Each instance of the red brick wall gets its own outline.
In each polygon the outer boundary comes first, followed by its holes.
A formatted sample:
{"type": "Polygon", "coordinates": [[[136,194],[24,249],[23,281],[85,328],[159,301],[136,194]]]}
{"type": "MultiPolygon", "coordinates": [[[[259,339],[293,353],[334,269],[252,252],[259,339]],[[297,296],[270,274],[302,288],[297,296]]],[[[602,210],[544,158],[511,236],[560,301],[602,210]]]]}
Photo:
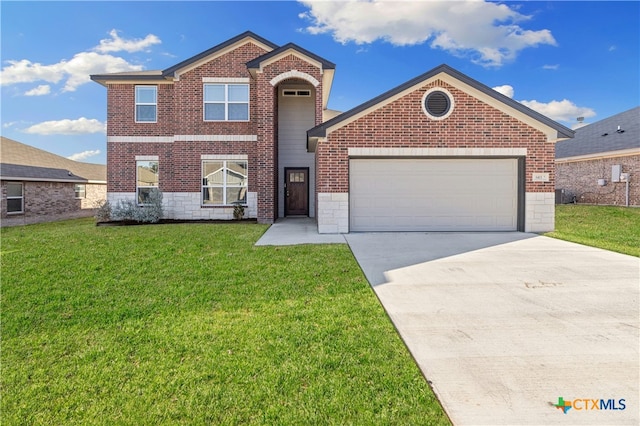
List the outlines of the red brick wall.
{"type": "Polygon", "coordinates": [[[252,108],[256,101],[257,95],[254,80],[250,84],[250,122],[205,122],[203,112],[203,77],[246,78],[250,77],[245,63],[267,52],[250,42],[232,51],[212,60],[180,76],[180,80],[171,84],[158,84],[158,112],[157,123],[135,123],[135,84],[108,84],[107,104],[108,136],[164,136],[200,134],[255,134],[255,114],[252,108]]]}
{"type": "Polygon", "coordinates": [[[174,87],[170,84],[165,84],[157,85],[158,89],[157,102],[157,123],[135,123],[135,84],[109,84],[107,94],[107,136],[170,136],[174,135],[174,87]]]}
{"type": "MultiPolygon", "coordinates": [[[[258,191],[258,221],[272,223],[277,214],[277,102],[276,89],[269,82],[275,77],[295,69],[322,81],[320,70],[293,55],[289,55],[267,66],[258,74],[256,79],[250,78],[250,122],[205,122],[203,115],[203,77],[244,78],[251,77],[245,63],[267,52],[251,42],[185,73],[174,84],[158,85],[158,123],[135,123],[135,84],[110,84],[108,88],[108,136],[230,135],[257,135],[257,142],[204,142],[140,143],[108,142],[107,147],[108,192],[134,192],[136,188],[135,156],[154,155],[159,157],[159,184],[162,191],[169,192],[200,192],[201,176],[201,154],[246,154],[249,161],[249,191],[258,191]]],[[[322,85],[316,87],[316,123],[320,123],[322,116],[322,85]]]]}
{"type": "Polygon", "coordinates": [[[630,173],[631,177],[629,184],[629,205],[640,206],[640,155],[629,156],[597,159],[568,162],[561,162],[556,164],[556,188],[568,190],[574,194],[578,203],[610,205],[626,205],[626,183],[611,183],[612,165],[622,165],[622,173],[630,173]],[[598,179],[606,179],[606,185],[601,187],[597,184],[598,179]]]}
{"type": "Polygon", "coordinates": [[[168,186],[165,190],[165,183],[170,182],[173,176],[172,167],[172,144],[168,143],[133,143],[109,142],[107,145],[107,192],[136,192],[136,156],[141,155],[154,155],[159,157],[159,183],[163,191],[169,191],[168,186]]]}
{"type": "Polygon", "coordinates": [[[242,78],[251,77],[246,67],[247,62],[268,52],[250,42],[230,52],[214,59],[180,76],[180,80],[175,83],[175,101],[176,121],[175,134],[191,135],[208,134],[242,135],[251,134],[256,134],[255,126],[257,93],[255,80],[251,79],[249,91],[250,98],[249,103],[249,122],[205,122],[203,110],[203,77],[242,78]]]}
{"type": "Polygon", "coordinates": [[[526,192],[554,192],[554,144],[546,142],[545,134],[505,114],[485,103],[441,81],[437,80],[388,104],[329,134],[327,142],[319,142],[317,149],[317,192],[348,192],[348,147],[446,148],[527,148],[526,169],[526,192]],[[444,87],[454,96],[454,110],[446,119],[438,121],[430,119],[424,114],[421,104],[424,93],[432,87],[444,87]],[[531,175],[536,172],[550,173],[550,182],[531,182],[531,175]]]}

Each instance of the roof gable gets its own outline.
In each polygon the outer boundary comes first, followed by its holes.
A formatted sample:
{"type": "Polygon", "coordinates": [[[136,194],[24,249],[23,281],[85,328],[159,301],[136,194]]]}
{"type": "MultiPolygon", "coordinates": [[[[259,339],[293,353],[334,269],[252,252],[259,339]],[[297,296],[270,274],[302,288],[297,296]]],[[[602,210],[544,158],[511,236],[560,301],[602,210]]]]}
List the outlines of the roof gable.
{"type": "Polygon", "coordinates": [[[162,71],[163,76],[168,77],[176,77],[213,59],[239,47],[247,43],[253,43],[261,47],[267,51],[271,51],[277,48],[277,45],[249,31],[243,33],[209,49],[179,63],[162,71]]]}
{"type": "Polygon", "coordinates": [[[574,139],[560,142],[556,146],[556,159],[583,156],[596,156],[600,154],[630,150],[640,153],[640,106],[582,127],[576,130],[574,139]]]}
{"type": "Polygon", "coordinates": [[[329,133],[377,109],[382,107],[432,81],[439,79],[463,91],[468,94],[484,101],[503,112],[544,132],[550,141],[573,137],[574,132],[570,129],[504,95],[444,64],[443,64],[354,108],[339,115],[319,125],[308,131],[308,138],[317,138],[324,137],[329,133]]]}
{"type": "Polygon", "coordinates": [[[252,60],[247,63],[247,68],[252,69],[260,69],[269,64],[277,61],[288,54],[292,54],[316,66],[322,70],[329,69],[335,69],[335,64],[293,43],[289,43],[261,56],[252,60]]]}
{"type": "Polygon", "coordinates": [[[105,74],[96,74],[89,77],[94,81],[106,86],[107,82],[130,83],[154,83],[158,84],[167,83],[171,83],[182,74],[191,70],[217,57],[225,54],[247,43],[253,43],[260,47],[266,51],[272,51],[279,46],[261,37],[250,31],[247,31],[234,37],[168,68],[164,70],[155,70],[135,72],[129,72],[105,74]]]}

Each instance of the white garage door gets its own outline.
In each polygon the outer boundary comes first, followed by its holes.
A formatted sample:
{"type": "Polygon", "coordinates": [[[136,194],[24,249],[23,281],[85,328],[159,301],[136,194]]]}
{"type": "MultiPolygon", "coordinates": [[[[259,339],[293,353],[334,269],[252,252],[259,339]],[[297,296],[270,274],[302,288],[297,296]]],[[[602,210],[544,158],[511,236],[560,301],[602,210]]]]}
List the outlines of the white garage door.
{"type": "Polygon", "coordinates": [[[350,231],[517,231],[518,203],[518,159],[351,159],[350,164],[350,231]]]}

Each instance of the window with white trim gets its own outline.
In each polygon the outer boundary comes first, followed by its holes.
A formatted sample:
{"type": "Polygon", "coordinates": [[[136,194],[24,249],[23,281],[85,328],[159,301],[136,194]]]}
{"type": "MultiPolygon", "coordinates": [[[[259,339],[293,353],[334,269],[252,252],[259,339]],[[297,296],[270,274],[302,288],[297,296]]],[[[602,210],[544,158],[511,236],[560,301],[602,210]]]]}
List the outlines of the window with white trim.
{"type": "Polygon", "coordinates": [[[246,196],[248,184],[248,162],[245,160],[202,160],[202,205],[246,205],[246,196]]]}
{"type": "Polygon", "coordinates": [[[84,184],[75,184],[74,189],[75,194],[75,198],[86,198],[86,185],[84,184]]]}
{"type": "Polygon", "coordinates": [[[204,108],[204,121],[249,121],[249,84],[204,84],[204,92],[203,96],[204,108]]]}
{"type": "Polygon", "coordinates": [[[7,196],[7,213],[11,213],[15,214],[24,212],[24,192],[23,183],[7,182],[6,186],[7,196]]]}
{"type": "Polygon", "coordinates": [[[153,189],[157,189],[159,186],[159,161],[150,160],[152,161],[146,160],[142,161],[136,161],[137,196],[137,202],[141,205],[148,204],[149,195],[153,189]]]}
{"type": "Polygon", "coordinates": [[[157,86],[135,86],[135,121],[139,123],[153,123],[157,122],[157,86]]]}

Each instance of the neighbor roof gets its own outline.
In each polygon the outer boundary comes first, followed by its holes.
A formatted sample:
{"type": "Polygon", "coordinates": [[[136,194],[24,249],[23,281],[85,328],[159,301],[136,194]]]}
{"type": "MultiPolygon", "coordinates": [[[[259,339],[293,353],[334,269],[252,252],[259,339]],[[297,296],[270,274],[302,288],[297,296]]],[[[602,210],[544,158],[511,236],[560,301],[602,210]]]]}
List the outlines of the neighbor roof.
{"type": "Polygon", "coordinates": [[[75,175],[68,170],[53,168],[10,164],[4,163],[0,163],[0,179],[5,180],[45,181],[64,182],[87,183],[87,179],[75,175]]]}
{"type": "Polygon", "coordinates": [[[574,134],[572,130],[537,112],[510,98],[469,77],[445,64],[443,64],[360,105],[333,118],[313,128],[307,132],[308,138],[319,137],[325,137],[328,129],[339,124],[360,113],[379,104],[392,97],[441,73],[444,73],[505,104],[539,122],[557,131],[558,135],[558,139],[568,138],[572,138],[574,134]]]}
{"type": "Polygon", "coordinates": [[[0,174],[1,178],[41,178],[45,180],[88,181],[98,183],[106,183],[106,166],[104,165],[73,161],[58,155],[9,139],[1,136],[0,141],[0,160],[2,164],[0,174]]]}
{"type": "Polygon", "coordinates": [[[556,159],[588,155],[633,149],[640,149],[640,106],[593,123],[577,129],[575,135],[574,139],[560,142],[556,144],[556,159]]]}

